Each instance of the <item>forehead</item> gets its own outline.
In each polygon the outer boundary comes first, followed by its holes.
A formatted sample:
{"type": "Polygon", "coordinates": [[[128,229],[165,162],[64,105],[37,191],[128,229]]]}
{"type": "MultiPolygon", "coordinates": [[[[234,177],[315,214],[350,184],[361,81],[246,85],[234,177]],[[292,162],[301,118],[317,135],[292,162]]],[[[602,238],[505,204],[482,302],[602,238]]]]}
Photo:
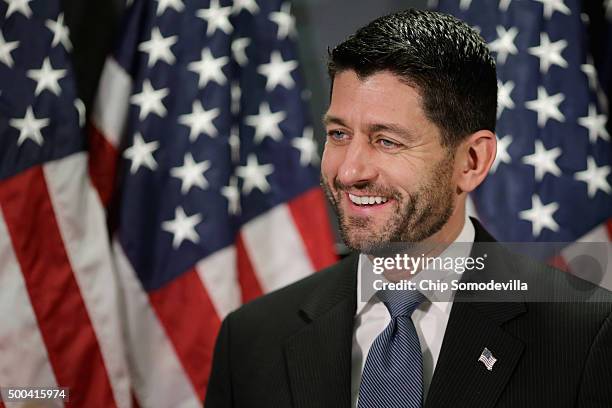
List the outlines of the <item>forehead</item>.
{"type": "Polygon", "coordinates": [[[412,128],[418,128],[424,126],[436,126],[427,119],[422,108],[422,99],[418,90],[414,87],[401,80],[398,76],[388,71],[378,72],[363,78],[358,77],[355,71],[347,70],[339,73],[334,78],[330,105],[326,117],[340,118],[344,122],[356,125],[368,125],[380,123],[393,123],[412,128]]]}

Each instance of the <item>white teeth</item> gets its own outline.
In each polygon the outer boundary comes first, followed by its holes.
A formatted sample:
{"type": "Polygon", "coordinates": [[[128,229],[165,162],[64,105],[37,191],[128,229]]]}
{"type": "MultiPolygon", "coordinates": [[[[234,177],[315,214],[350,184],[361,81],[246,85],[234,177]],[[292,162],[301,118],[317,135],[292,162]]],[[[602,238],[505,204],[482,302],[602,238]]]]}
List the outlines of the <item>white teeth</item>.
{"type": "Polygon", "coordinates": [[[349,193],[349,197],[351,201],[355,204],[360,205],[368,205],[379,204],[384,203],[388,201],[388,198],[384,197],[376,196],[357,196],[349,193]]]}

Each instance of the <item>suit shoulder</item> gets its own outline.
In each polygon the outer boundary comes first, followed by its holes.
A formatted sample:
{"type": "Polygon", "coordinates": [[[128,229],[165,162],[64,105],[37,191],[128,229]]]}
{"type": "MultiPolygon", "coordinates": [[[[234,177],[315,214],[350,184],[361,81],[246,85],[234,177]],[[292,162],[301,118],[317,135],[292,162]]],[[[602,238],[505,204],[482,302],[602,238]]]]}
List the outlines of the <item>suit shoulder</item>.
{"type": "Polygon", "coordinates": [[[314,273],[291,284],[276,290],[260,297],[243,305],[232,314],[239,319],[255,319],[259,316],[269,316],[270,311],[278,316],[288,312],[295,313],[306,300],[309,296],[324,286],[331,285],[340,278],[347,268],[351,268],[352,264],[356,264],[356,257],[350,256],[324,269],[314,273]]]}
{"type": "Polygon", "coordinates": [[[529,295],[531,302],[530,309],[547,310],[547,316],[556,316],[570,325],[574,322],[580,322],[585,325],[589,324],[593,327],[599,327],[605,319],[612,315],[612,292],[592,282],[529,258],[517,257],[514,261],[515,270],[522,280],[529,283],[529,295]]]}

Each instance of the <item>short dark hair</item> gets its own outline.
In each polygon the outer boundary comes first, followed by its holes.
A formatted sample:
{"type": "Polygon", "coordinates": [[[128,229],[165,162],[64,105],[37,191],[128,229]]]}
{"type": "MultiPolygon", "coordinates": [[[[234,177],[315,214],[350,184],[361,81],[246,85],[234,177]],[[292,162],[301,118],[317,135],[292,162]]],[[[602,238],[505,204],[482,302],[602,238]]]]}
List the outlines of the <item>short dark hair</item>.
{"type": "Polygon", "coordinates": [[[425,113],[430,120],[442,129],[442,145],[454,147],[466,136],[482,129],[495,131],[497,104],[497,84],[495,63],[482,37],[465,23],[449,15],[437,12],[409,9],[376,19],[329,51],[328,71],[333,85],[335,75],[346,70],[354,70],[361,79],[382,71],[390,71],[420,92],[425,113]]]}

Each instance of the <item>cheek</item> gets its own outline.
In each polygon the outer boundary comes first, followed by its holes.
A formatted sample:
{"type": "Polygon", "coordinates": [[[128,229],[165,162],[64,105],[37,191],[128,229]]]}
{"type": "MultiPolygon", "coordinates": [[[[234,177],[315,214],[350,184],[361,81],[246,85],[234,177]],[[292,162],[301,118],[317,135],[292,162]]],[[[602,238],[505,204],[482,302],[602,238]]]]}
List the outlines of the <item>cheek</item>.
{"type": "Polygon", "coordinates": [[[417,162],[400,158],[398,160],[394,160],[392,164],[388,160],[389,164],[385,167],[384,174],[384,178],[389,186],[402,193],[411,192],[417,190],[419,186],[426,178],[430,169],[422,163],[417,162]]]}
{"type": "Polygon", "coordinates": [[[338,149],[334,149],[327,144],[323,152],[321,163],[321,173],[331,181],[337,175],[337,171],[339,166],[341,162],[341,158],[338,149]]]}

